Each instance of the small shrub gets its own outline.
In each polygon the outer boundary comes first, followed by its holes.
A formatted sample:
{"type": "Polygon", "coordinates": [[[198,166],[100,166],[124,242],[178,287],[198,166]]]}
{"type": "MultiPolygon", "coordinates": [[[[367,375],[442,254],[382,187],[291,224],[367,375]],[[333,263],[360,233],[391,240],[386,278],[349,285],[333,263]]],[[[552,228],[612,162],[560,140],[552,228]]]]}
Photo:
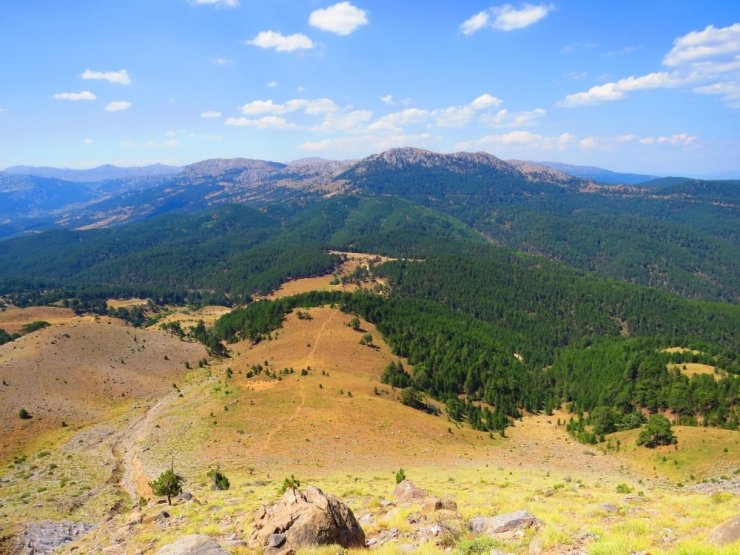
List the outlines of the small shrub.
{"type": "Polygon", "coordinates": [[[25,408],[21,408],[18,413],[18,417],[21,419],[30,419],[33,417],[32,416],[25,408]]]}
{"type": "Polygon", "coordinates": [[[185,481],[183,477],[175,473],[173,468],[172,468],[162,473],[156,480],[148,483],[155,495],[162,497],[166,497],[170,506],[171,504],[171,498],[182,493],[182,483],[185,481]]]}
{"type": "Polygon", "coordinates": [[[227,477],[222,473],[218,467],[214,470],[210,470],[207,474],[207,477],[212,481],[212,485],[213,489],[221,491],[230,489],[230,483],[227,477]]]}
{"type": "Polygon", "coordinates": [[[623,483],[620,483],[616,488],[616,492],[622,494],[628,494],[632,492],[634,490],[627,485],[623,483]]]}
{"type": "Polygon", "coordinates": [[[399,468],[399,470],[394,473],[395,477],[396,484],[398,484],[406,480],[406,476],[405,472],[403,468],[399,468]]]}
{"type": "Polygon", "coordinates": [[[289,476],[291,477],[286,477],[283,482],[279,489],[279,494],[283,494],[289,489],[296,489],[300,487],[301,483],[298,479],[296,479],[294,475],[289,476]]]}

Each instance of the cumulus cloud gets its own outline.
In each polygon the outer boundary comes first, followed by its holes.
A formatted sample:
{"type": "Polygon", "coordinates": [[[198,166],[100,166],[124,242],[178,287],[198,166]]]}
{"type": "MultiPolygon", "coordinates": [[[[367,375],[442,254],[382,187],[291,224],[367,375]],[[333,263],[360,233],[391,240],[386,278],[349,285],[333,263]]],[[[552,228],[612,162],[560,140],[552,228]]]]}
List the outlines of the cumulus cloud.
{"type": "Polygon", "coordinates": [[[57,93],[53,95],[53,98],[58,100],[79,101],[92,101],[97,99],[96,95],[90,91],[86,90],[79,92],[69,92],[57,93]]]}
{"type": "Polygon", "coordinates": [[[194,4],[199,5],[206,5],[218,7],[233,8],[237,7],[241,4],[239,0],[193,0],[194,4]]]}
{"type": "Polygon", "coordinates": [[[128,70],[124,69],[117,71],[95,71],[88,69],[86,69],[81,76],[82,79],[87,80],[105,80],[114,83],[124,85],[131,85],[132,82],[128,70]]]}
{"type": "Polygon", "coordinates": [[[595,86],[586,91],[568,95],[557,104],[562,107],[573,107],[596,104],[611,101],[619,100],[625,97],[628,92],[640,90],[645,90],[681,86],[685,80],[675,73],[661,72],[654,72],[649,74],[637,77],[631,76],[617,81],[595,86]]]}
{"type": "Polygon", "coordinates": [[[528,131],[516,130],[508,133],[488,135],[476,140],[464,141],[457,144],[455,148],[459,150],[466,150],[507,147],[514,146],[527,149],[542,150],[564,149],[569,146],[576,140],[575,136],[569,133],[565,133],[554,136],[548,136],[532,133],[528,131]]]}
{"type": "Polygon", "coordinates": [[[715,60],[719,58],[733,57],[737,60],[737,55],[740,51],[740,23],[736,23],[730,26],[722,28],[717,28],[712,25],[707,26],[703,31],[693,31],[674,40],[673,47],[663,58],[663,64],[669,67],[675,67],[688,63],[695,63],[704,60],[715,60]]]}
{"type": "Polygon", "coordinates": [[[231,117],[226,119],[225,124],[231,126],[246,126],[261,129],[286,129],[294,126],[286,119],[278,116],[265,116],[259,118],[231,117]]]}
{"type": "Polygon", "coordinates": [[[257,100],[244,104],[240,109],[243,114],[250,116],[264,114],[282,115],[301,110],[307,115],[311,115],[315,116],[338,110],[337,104],[332,100],[328,98],[318,98],[316,99],[293,99],[281,104],[277,103],[270,99],[266,100],[257,100]]]}
{"type": "Polygon", "coordinates": [[[318,9],[312,12],[309,17],[309,24],[322,30],[338,34],[344,36],[349,35],[359,27],[368,23],[366,12],[347,1],[343,1],[323,9],[318,9]]]}
{"type": "Polygon", "coordinates": [[[629,92],[640,90],[682,87],[691,87],[692,92],[700,94],[715,94],[721,96],[728,106],[740,109],[740,36],[740,22],[727,27],[719,28],[710,25],[699,31],[693,31],[674,39],[672,48],[663,58],[661,63],[671,71],[658,71],[640,76],[633,76],[592,87],[586,91],[570,94],[557,104],[563,107],[573,107],[620,100],[626,97],[629,92]]]}
{"type": "Polygon", "coordinates": [[[368,110],[354,110],[346,113],[339,114],[335,112],[330,112],[326,114],[324,121],[320,124],[312,128],[312,130],[329,133],[336,132],[351,132],[360,130],[364,124],[372,118],[372,112],[368,110]]]}
{"type": "Polygon", "coordinates": [[[387,105],[394,105],[395,101],[392,95],[388,94],[380,97],[381,102],[382,102],[387,105]]]}
{"type": "Polygon", "coordinates": [[[527,27],[539,21],[545,17],[555,8],[551,5],[543,4],[536,5],[525,3],[518,9],[509,4],[491,7],[475,14],[463,22],[460,26],[460,31],[465,35],[469,36],[486,27],[503,31],[510,31],[527,27]]]}
{"type": "Polygon", "coordinates": [[[306,152],[317,153],[331,151],[334,155],[351,156],[360,156],[397,147],[410,146],[424,148],[432,147],[440,142],[438,138],[426,133],[419,134],[385,135],[366,134],[308,142],[299,145],[299,149],[306,152]]]}
{"type": "Polygon", "coordinates": [[[201,113],[201,117],[207,119],[216,119],[221,117],[222,115],[220,112],[212,110],[208,110],[201,113]]]}
{"type": "Polygon", "coordinates": [[[293,52],[299,50],[309,50],[314,48],[314,43],[308,36],[298,33],[287,36],[275,31],[262,31],[246,43],[265,49],[273,49],[279,52],[293,52]]]}
{"type": "Polygon", "coordinates": [[[219,56],[214,56],[210,58],[210,60],[213,65],[224,66],[229,65],[233,63],[233,60],[219,56]]]}
{"type": "Polygon", "coordinates": [[[493,127],[521,127],[536,124],[536,122],[546,115],[546,110],[542,108],[535,108],[537,109],[526,111],[518,111],[512,112],[507,109],[498,110],[496,113],[486,114],[481,117],[481,122],[485,125],[493,127]]]}
{"type": "Polygon", "coordinates": [[[430,111],[416,108],[408,108],[400,111],[390,113],[380,118],[368,126],[368,130],[373,132],[380,131],[399,133],[404,126],[415,124],[420,124],[428,122],[431,116],[430,111]]]}
{"type": "Polygon", "coordinates": [[[487,93],[484,93],[475,99],[470,103],[470,107],[474,110],[482,110],[497,106],[498,106],[504,102],[500,99],[487,93]]]}
{"type": "Polygon", "coordinates": [[[105,106],[105,110],[110,112],[123,111],[132,107],[132,103],[128,101],[111,101],[105,106]]]}
{"type": "Polygon", "coordinates": [[[275,81],[273,80],[266,83],[266,87],[270,88],[274,88],[278,86],[278,83],[275,81]]]}

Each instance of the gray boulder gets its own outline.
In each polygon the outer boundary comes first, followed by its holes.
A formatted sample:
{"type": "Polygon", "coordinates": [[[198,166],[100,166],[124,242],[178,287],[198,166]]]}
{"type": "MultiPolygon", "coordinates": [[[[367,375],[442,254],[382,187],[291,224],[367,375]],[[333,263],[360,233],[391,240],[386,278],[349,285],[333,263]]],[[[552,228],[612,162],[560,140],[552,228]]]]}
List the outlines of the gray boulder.
{"type": "Polygon", "coordinates": [[[230,552],[226,550],[208,536],[201,534],[196,534],[183,537],[176,541],[161,548],[156,555],[230,555],[230,552]]]}
{"type": "Polygon", "coordinates": [[[739,541],[740,539],[740,515],[739,515],[717,526],[710,532],[709,537],[710,542],[719,545],[729,545],[739,541]]]}
{"type": "Polygon", "coordinates": [[[314,487],[307,487],[304,492],[294,489],[289,489],[278,502],[268,508],[262,507],[257,514],[253,532],[248,545],[253,549],[263,549],[266,554],[319,545],[339,545],[345,548],[365,547],[365,535],[350,509],[334,497],[314,487]]]}
{"type": "Polygon", "coordinates": [[[539,526],[543,523],[528,511],[517,511],[516,512],[499,515],[492,517],[475,517],[468,522],[468,528],[475,533],[491,535],[499,534],[513,530],[539,526]]]}

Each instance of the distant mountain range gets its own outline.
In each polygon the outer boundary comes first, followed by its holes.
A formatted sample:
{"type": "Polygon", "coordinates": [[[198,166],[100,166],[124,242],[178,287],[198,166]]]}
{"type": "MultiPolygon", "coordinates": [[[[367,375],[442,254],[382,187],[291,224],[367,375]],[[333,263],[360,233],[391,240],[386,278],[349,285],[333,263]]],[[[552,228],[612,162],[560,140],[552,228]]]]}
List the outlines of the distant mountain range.
{"type": "Polygon", "coordinates": [[[20,166],[7,167],[2,173],[13,175],[27,175],[65,180],[77,182],[96,182],[110,180],[128,179],[138,177],[161,176],[172,175],[180,171],[181,167],[157,164],[140,167],[121,167],[107,164],[90,169],[72,169],[48,167],[20,166]]]}
{"type": "Polygon", "coordinates": [[[555,162],[539,162],[543,165],[573,176],[594,181],[598,183],[609,185],[634,185],[644,183],[658,178],[658,176],[642,174],[617,172],[612,171],[598,167],[573,165],[555,162]]]}

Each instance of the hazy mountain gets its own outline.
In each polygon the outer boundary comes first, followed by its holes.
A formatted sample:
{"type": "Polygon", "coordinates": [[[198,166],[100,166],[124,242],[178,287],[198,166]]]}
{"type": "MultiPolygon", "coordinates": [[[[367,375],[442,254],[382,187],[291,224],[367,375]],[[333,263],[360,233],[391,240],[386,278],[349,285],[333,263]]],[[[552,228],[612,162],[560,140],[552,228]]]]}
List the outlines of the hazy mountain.
{"type": "Polygon", "coordinates": [[[93,182],[141,177],[172,175],[180,171],[180,167],[157,164],[140,167],[121,167],[108,164],[94,168],[88,169],[76,169],[24,166],[13,166],[5,169],[3,173],[13,175],[27,175],[50,178],[62,179],[75,182],[93,182]]]}
{"type": "Polygon", "coordinates": [[[658,178],[653,175],[617,172],[597,167],[589,166],[582,166],[553,162],[545,161],[535,163],[555,169],[575,177],[594,181],[602,184],[611,185],[632,185],[639,184],[658,178]]]}

